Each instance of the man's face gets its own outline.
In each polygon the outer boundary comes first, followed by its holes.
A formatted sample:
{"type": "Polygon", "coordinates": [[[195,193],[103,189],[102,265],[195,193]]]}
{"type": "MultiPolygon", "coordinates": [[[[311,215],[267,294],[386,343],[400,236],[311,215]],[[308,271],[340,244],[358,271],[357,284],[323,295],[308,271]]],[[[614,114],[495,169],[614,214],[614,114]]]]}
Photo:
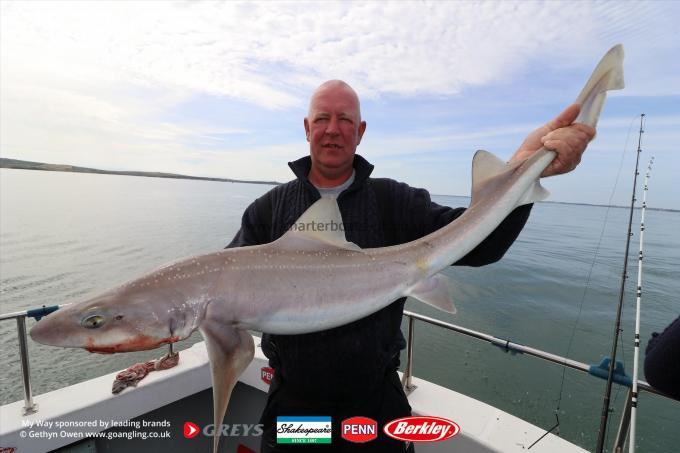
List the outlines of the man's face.
{"type": "Polygon", "coordinates": [[[360,118],[358,102],[353,92],[345,87],[336,85],[320,89],[316,92],[311,101],[309,115],[304,121],[307,140],[310,144],[310,149],[313,166],[324,174],[333,175],[344,171],[352,166],[353,157],[364,132],[366,125],[360,118]]]}

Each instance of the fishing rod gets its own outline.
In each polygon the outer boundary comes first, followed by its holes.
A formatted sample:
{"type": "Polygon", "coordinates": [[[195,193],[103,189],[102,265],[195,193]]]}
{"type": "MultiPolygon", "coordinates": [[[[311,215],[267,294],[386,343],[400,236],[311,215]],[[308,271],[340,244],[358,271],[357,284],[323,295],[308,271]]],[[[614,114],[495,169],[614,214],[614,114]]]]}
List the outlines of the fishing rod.
{"type": "Polygon", "coordinates": [[[648,189],[648,182],[654,157],[651,157],[644,180],[643,199],[641,211],[640,232],[638,267],[636,299],[636,314],[635,325],[634,348],[634,360],[632,384],[631,397],[631,409],[629,453],[635,453],[636,429],[636,420],[638,389],[639,356],[640,342],[640,314],[641,308],[643,253],[644,222],[646,207],[646,197],[648,189]]]}
{"type": "Polygon", "coordinates": [[[639,136],[634,177],[632,195],[629,216],[628,229],[619,297],[619,301],[617,309],[611,355],[611,359],[609,365],[607,382],[603,400],[603,405],[596,449],[596,453],[602,453],[604,444],[609,412],[611,392],[614,372],[616,361],[616,356],[620,330],[622,309],[623,305],[626,279],[627,279],[627,266],[629,253],[630,241],[632,234],[632,221],[636,196],[635,198],[639,163],[639,159],[641,152],[641,140],[643,132],[643,122],[645,114],[641,114],[639,136]]]}

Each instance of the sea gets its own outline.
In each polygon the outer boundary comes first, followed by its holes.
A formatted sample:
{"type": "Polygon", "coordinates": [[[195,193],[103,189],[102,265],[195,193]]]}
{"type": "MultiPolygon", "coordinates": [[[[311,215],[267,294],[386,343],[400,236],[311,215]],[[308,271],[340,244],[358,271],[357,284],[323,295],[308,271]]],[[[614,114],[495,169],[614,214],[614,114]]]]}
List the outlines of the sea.
{"type": "MultiPolygon", "coordinates": [[[[268,185],[78,173],[0,169],[0,313],[78,301],[180,258],[223,249],[238,231],[243,211],[252,201],[272,187],[268,185]]],[[[623,208],[542,202],[534,205],[529,221],[512,247],[499,262],[478,268],[452,266],[443,272],[453,281],[451,289],[458,311],[454,316],[409,299],[406,309],[590,364],[610,354],[623,265],[629,211],[623,208]]],[[[415,322],[414,374],[492,405],[548,430],[560,422],[553,432],[586,449],[595,449],[606,381],[532,357],[511,354],[489,344],[421,322],[415,322]]],[[[680,212],[647,209],[645,223],[641,334],[643,350],[652,332],[661,331],[680,314],[680,212]]],[[[104,355],[40,345],[29,340],[33,392],[37,395],[161,356],[163,349],[126,354],[104,355]]],[[[680,452],[680,403],[643,392],[638,403],[638,451],[653,453],[680,452]]],[[[15,321],[0,321],[0,399],[2,404],[22,399],[21,372],[15,321]]],[[[635,300],[640,210],[635,210],[619,354],[628,374],[632,374],[635,300]]],[[[606,446],[611,449],[627,390],[615,385],[606,446]]],[[[436,203],[456,207],[469,205],[468,197],[432,196],[436,203]]],[[[181,350],[201,340],[198,332],[177,346],[181,350]]]]}

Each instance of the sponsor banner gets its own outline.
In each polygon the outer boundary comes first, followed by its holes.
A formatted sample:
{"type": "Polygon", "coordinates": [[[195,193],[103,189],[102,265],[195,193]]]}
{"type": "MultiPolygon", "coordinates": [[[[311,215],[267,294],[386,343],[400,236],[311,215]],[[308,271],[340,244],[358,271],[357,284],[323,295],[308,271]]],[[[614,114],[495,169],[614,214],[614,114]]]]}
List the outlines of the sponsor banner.
{"type": "Polygon", "coordinates": [[[270,385],[272,381],[274,374],[274,369],[270,367],[262,367],[261,370],[261,380],[267,384],[268,385],[270,385]]]}
{"type": "Polygon", "coordinates": [[[277,444],[330,444],[332,436],[331,416],[277,416],[277,444]]]}
{"type": "Polygon", "coordinates": [[[459,433],[460,427],[454,422],[445,418],[428,416],[411,416],[394,420],[388,423],[384,426],[383,431],[389,436],[398,440],[412,442],[435,442],[449,439],[459,433]]]}
{"type": "Polygon", "coordinates": [[[375,420],[365,417],[359,416],[355,416],[342,421],[341,428],[341,437],[349,442],[360,443],[365,443],[376,439],[378,434],[377,422],[375,420]]]}

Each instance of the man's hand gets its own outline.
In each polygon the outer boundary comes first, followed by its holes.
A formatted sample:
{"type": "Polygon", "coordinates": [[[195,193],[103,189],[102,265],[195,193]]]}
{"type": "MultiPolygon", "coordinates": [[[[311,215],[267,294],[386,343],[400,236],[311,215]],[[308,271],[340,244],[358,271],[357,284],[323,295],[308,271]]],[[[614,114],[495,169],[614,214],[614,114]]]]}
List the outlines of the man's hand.
{"type": "Polygon", "coordinates": [[[582,155],[588,144],[595,137],[595,129],[585,124],[573,123],[580,111],[580,104],[573,104],[568,107],[555,118],[543,126],[530,133],[513,156],[509,162],[522,161],[529,157],[541,147],[555,151],[557,155],[551,163],[543,172],[541,177],[545,177],[569,172],[579,164],[582,155]]]}

